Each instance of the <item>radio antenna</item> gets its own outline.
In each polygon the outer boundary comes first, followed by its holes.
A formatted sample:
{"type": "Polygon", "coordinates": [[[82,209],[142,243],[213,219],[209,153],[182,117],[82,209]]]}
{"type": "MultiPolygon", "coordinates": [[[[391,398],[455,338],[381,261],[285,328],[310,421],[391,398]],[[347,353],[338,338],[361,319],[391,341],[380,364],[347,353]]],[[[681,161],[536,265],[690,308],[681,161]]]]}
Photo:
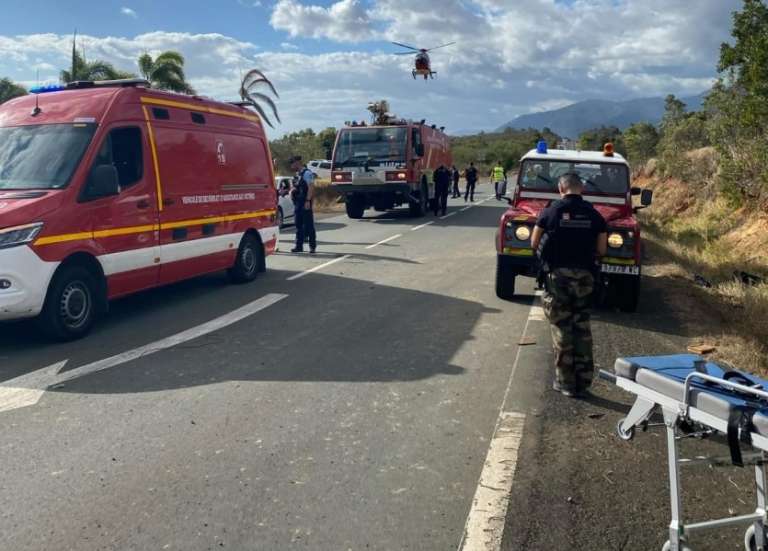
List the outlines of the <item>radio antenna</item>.
{"type": "MultiPolygon", "coordinates": [[[[39,106],[39,94],[35,94],[35,106],[31,114],[32,118],[38,115],[42,112],[41,108],[39,106]]],[[[39,67],[36,72],[36,77],[37,85],[39,88],[39,67]]]]}

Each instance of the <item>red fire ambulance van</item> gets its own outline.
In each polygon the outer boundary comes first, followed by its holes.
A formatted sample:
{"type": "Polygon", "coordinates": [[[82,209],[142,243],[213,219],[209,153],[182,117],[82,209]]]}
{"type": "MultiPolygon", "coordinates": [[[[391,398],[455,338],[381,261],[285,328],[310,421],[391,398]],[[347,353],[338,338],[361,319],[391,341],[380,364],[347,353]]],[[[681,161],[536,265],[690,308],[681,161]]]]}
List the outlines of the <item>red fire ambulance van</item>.
{"type": "Polygon", "coordinates": [[[106,312],[110,299],[214,271],[227,270],[233,282],[248,282],[265,269],[265,257],[275,250],[278,236],[272,162],[267,139],[259,117],[244,107],[153,90],[143,80],[101,82],[80,82],[61,87],[46,87],[0,106],[0,320],[38,316],[42,328],[56,339],[76,339],[86,334],[99,314],[106,312]]]}

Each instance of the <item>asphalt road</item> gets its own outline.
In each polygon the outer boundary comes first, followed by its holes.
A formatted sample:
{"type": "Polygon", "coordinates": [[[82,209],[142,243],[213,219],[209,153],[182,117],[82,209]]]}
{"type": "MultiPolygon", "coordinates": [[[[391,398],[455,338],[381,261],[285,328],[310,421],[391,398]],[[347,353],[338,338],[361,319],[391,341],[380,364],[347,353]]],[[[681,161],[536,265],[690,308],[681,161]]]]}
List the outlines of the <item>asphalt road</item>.
{"type": "MultiPolygon", "coordinates": [[[[319,255],[281,254],[268,258],[268,272],[249,285],[230,286],[222,273],[122,299],[85,341],[52,345],[37,335],[31,323],[3,324],[0,335],[0,549],[26,550],[275,549],[458,549],[513,370],[515,354],[533,302],[532,281],[522,281],[519,301],[498,301],[493,290],[495,258],[493,234],[504,207],[492,199],[464,210],[464,200],[451,201],[449,218],[408,219],[404,212],[368,214],[365,220],[353,221],[340,214],[319,220],[319,255]],[[11,395],[20,389],[34,392],[26,407],[11,395]],[[199,329],[214,319],[217,328],[199,329]]],[[[510,389],[507,403],[524,409],[530,401],[525,387],[510,389]]],[[[292,232],[282,235],[281,250],[290,249],[292,232]]]]}
{"type": "MultiPolygon", "coordinates": [[[[467,208],[462,200],[451,201],[448,218],[409,219],[405,212],[373,213],[358,221],[328,214],[319,221],[319,255],[279,254],[268,259],[268,272],[249,285],[231,286],[220,273],[120,300],[88,339],[70,344],[48,344],[28,322],[0,326],[0,550],[169,550],[398,549],[471,551],[569,549],[604,550],[657,550],[664,543],[669,516],[664,440],[661,432],[640,433],[632,443],[620,442],[613,431],[631,403],[631,397],[600,381],[589,400],[569,400],[552,391],[551,340],[530,279],[518,280],[519,297],[509,303],[495,298],[493,234],[504,206],[490,198],[482,185],[479,203],[467,208]]],[[[646,277],[638,314],[598,310],[593,326],[597,364],[609,369],[618,355],[682,352],[691,336],[717,332],[718,321],[700,307],[694,287],[666,277],[646,277]]],[[[750,469],[684,471],[685,511],[687,521],[750,512],[755,508],[750,469]]],[[[742,550],[739,528],[703,535],[690,543],[698,551],[742,550]]],[[[684,442],[689,454],[716,450],[712,443],[684,442]]],[[[282,235],[281,250],[291,249],[291,230],[282,235]]]]}

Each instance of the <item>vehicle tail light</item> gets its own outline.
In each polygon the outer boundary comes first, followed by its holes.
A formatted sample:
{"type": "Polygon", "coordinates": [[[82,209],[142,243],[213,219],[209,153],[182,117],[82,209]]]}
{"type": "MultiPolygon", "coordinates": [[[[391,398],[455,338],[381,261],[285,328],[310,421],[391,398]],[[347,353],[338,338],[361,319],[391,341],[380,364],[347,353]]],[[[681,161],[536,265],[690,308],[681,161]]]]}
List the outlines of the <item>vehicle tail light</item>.
{"type": "Polygon", "coordinates": [[[386,172],[385,176],[387,181],[407,181],[407,173],[404,171],[394,171],[392,172],[386,172]]]}
{"type": "Polygon", "coordinates": [[[336,183],[351,182],[352,180],[352,172],[333,172],[332,177],[332,182],[336,183]]]}

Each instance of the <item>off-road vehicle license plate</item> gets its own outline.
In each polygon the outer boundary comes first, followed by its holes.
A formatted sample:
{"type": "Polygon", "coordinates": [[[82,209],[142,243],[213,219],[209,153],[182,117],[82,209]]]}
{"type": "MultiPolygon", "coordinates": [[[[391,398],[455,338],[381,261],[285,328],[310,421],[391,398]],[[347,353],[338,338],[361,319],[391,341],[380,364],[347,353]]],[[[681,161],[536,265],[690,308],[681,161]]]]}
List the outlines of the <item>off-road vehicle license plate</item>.
{"type": "Polygon", "coordinates": [[[605,273],[623,274],[632,275],[639,275],[641,269],[637,266],[628,266],[605,264],[601,264],[601,271],[605,273]]]}

